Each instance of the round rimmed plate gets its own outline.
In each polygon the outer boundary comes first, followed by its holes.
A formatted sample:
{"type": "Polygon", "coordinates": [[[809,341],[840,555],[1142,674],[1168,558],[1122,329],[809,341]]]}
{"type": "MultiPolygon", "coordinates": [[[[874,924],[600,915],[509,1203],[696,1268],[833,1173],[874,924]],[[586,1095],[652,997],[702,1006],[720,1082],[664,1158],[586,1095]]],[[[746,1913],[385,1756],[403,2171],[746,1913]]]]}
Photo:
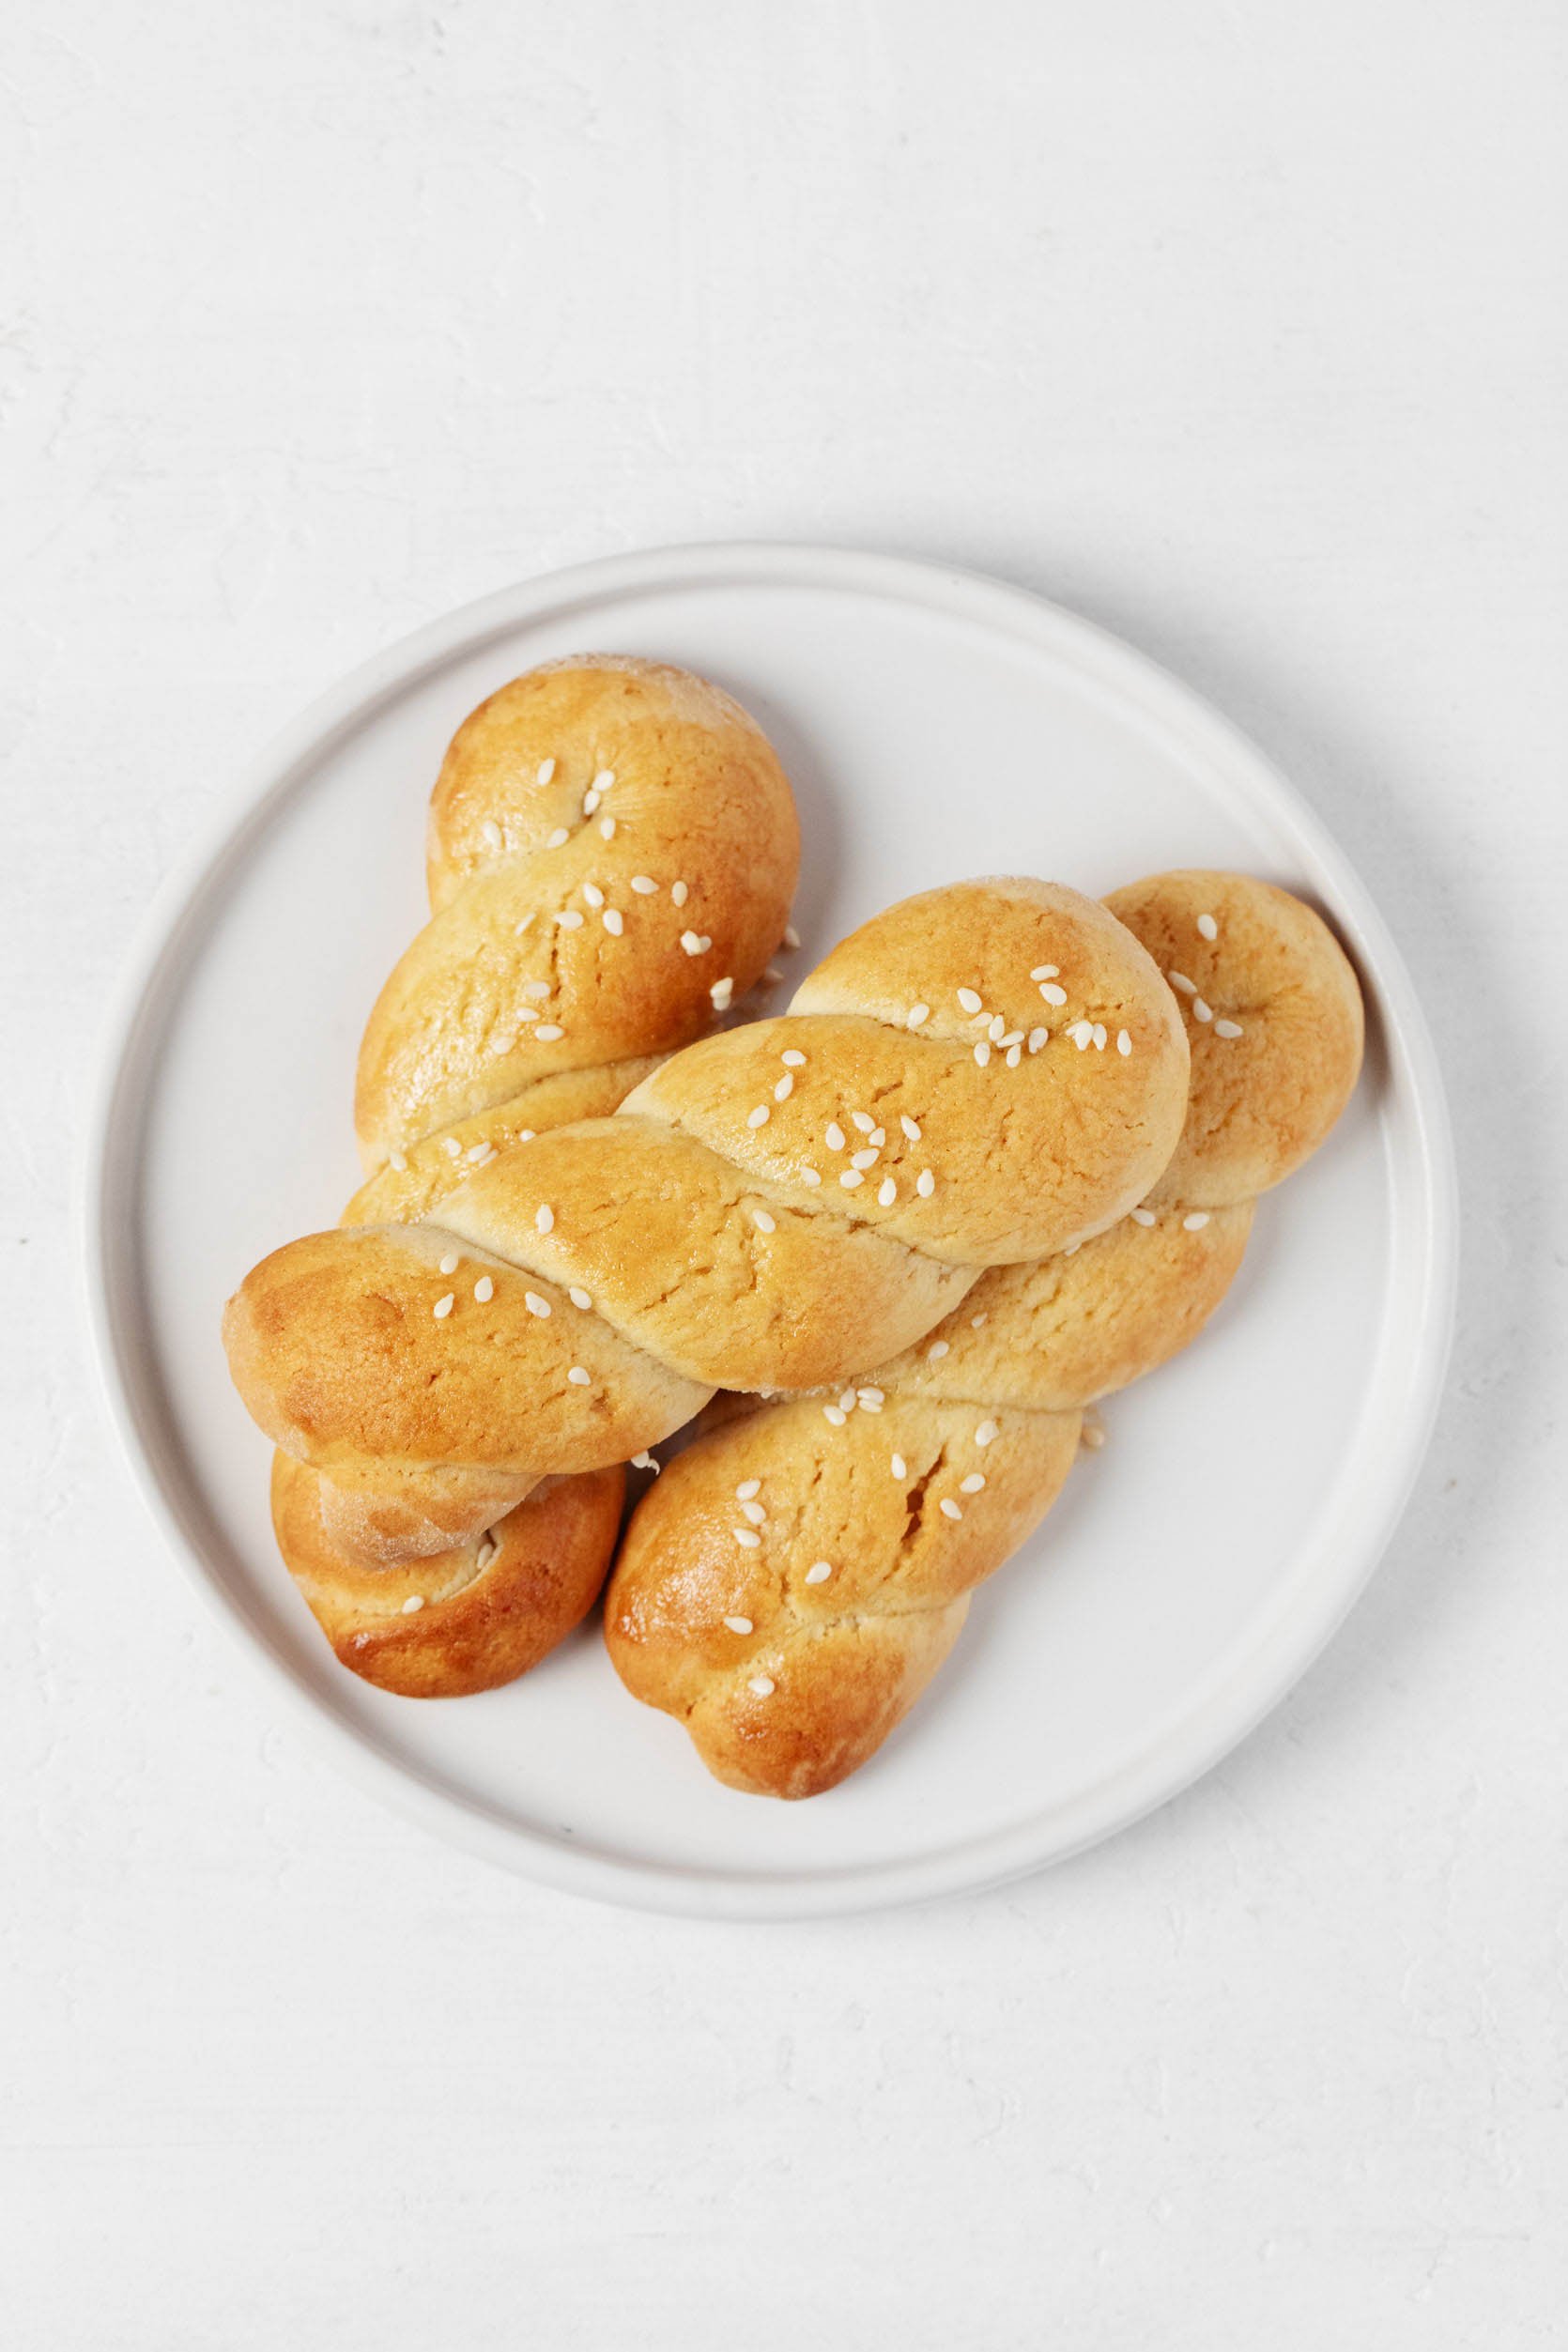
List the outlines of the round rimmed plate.
{"type": "Polygon", "coordinates": [[[541,1882],[587,1896],[693,1914],[770,1918],[841,1912],[1000,1882],[1081,1849],[1157,1806],[1218,1760],[1285,1693],[1345,1615],[1391,1535],[1425,1446],[1443,1375],[1452,1314],[1456,1222],[1450,1142],[1435,1055],[1405,968],[1361,884],[1314,816],[1253,747],[1185,688],[1102,631],[1017,589],[949,569],[848,551],[742,544],[656,551],[597,562],[509,590],[430,625],[344,681],[269,748],[203,851],[162,897],[116,1006],[90,1143],[85,1233],[89,1305],[110,1409],[138,1483],[174,1549],[288,1706],[364,1781],[432,1828],[541,1882]],[[856,1779],[804,1806],[746,1799],[709,1781],[679,1729],[623,1694],[591,1627],[517,1685],[471,1700],[419,1704],[377,1693],[337,1668],[274,1554],[267,1513],[268,1450],[229,1389],[217,1330],[222,1301],[251,1263],[283,1237],[330,1222],[356,1177],[348,1115],[359,1028],[383,977],[423,918],[423,810],[448,736],[481,696],[536,661],[582,649],[653,653],[715,676],[770,730],[798,790],[806,842],[795,969],[883,903],[965,872],[1039,871],[1098,893],[1165,865],[1238,865],[1299,889],[1328,910],[1359,962],[1372,1014],[1368,1069],[1354,1105],[1317,1161],[1264,1206],[1241,1280],[1192,1351],[1107,1407],[1108,1446],[1082,1461],[1045,1527],[977,1598],[958,1652],[913,1716],[856,1779]]]}

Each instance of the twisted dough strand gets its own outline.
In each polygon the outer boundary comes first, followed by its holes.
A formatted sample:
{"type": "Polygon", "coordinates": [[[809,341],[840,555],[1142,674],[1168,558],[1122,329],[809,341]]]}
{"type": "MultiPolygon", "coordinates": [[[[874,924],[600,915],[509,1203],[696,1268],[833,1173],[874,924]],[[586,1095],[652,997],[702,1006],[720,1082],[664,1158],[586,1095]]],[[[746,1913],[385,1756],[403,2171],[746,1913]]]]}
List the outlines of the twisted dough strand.
{"type": "Polygon", "coordinates": [[[231,1303],[224,1327],[232,1371],[248,1407],[278,1445],[335,1479],[478,1478],[491,1516],[508,1481],[592,1468],[638,1452],[688,1420],[715,1387],[807,1388],[909,1345],[963,1297],[985,1267],[1038,1255],[1099,1231],[1143,1196],[1171,1155],[1185,1110],[1188,1052],[1176,1005],[1146,951],[1105,908],[1056,884],[992,880],[925,894],[878,917],[837,949],[801,989],[790,1016],[701,1040],[643,1080],[616,1116],[553,1130],[482,1166],[423,1222],[309,1236],[262,1261],[231,1303]]]}
{"type": "Polygon", "coordinates": [[[931,1335],[830,1397],[799,1398],[731,1418],[678,1456],[633,1515],[607,1599],[606,1637],[614,1665],[634,1695],[683,1720],[708,1769],[737,1789],[793,1798],[830,1789],[872,1755],[933,1675],[961,1629],[973,1588],[1006,1560],[1050,1509],[1077,1453],[1084,1407],[1163,1361],[1196,1336],[1240,1266],[1258,1192],[1282,1180],[1323,1142],[1353,1088],[1361,1053],[1361,1005],[1353,972],[1320,918],[1286,893],[1239,876],[1187,871],[1151,878],[1107,901],[1169,974],[1190,1030],[1192,1072],[1186,1118],[1170,1163],[1141,1203],[1099,1235],[1040,1260],[990,1270],[931,1335]]]}

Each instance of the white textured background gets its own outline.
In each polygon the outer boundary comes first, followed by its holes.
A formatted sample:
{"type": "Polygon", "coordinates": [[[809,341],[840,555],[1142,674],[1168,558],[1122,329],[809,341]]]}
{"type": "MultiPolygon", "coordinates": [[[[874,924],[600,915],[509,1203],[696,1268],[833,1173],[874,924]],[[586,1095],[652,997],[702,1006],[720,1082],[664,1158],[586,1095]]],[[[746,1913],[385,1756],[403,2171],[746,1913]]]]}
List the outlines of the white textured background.
{"type": "Polygon", "coordinates": [[[1568,534],[1564,17],[1551,0],[1333,0],[1303,9],[1227,0],[805,0],[55,1],[13,13],[0,63],[0,404],[5,492],[0,1181],[14,1282],[5,1310],[0,1862],[0,2334],[20,2352],[543,2347],[1047,2346],[1200,2352],[1555,2346],[1568,2339],[1565,1929],[1561,943],[1568,534]],[[194,1610],[110,1457],[83,1360],[65,1200],[99,1016],[150,889],[264,736],[340,669],[432,613],[524,573],[644,542],[721,535],[817,537],[952,557],[1040,587],[1121,631],[1206,690],[1293,772],[1362,865],[1422,981],[1451,1070],[1468,1206],[1464,1312],[1448,1410],[1418,1499],[1369,1598],[1293,1700],[1207,1784],[1108,1849],[1004,1895],[842,1925],[754,1931],[621,1917],[529,1890],[388,1819],[274,1727],[238,1653],[194,1610]]]}

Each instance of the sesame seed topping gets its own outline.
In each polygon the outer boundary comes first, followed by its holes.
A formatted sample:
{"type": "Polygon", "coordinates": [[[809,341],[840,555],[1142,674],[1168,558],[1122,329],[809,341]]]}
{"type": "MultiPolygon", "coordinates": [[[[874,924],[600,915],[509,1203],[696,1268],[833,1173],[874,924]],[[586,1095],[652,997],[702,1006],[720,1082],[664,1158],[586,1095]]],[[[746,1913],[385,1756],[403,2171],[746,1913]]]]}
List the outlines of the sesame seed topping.
{"type": "Polygon", "coordinates": [[[1145,1207],[1137,1207],[1130,1212],[1132,1222],[1143,1227],[1153,1227],[1157,1222],[1155,1213],[1145,1207]]]}
{"type": "Polygon", "coordinates": [[[971,1328],[977,1330],[981,1328],[988,1319],[987,1312],[982,1312],[971,1317],[971,1328]]]}
{"type": "Polygon", "coordinates": [[[409,1615],[417,1613],[426,1605],[424,1596],[416,1592],[407,1597],[401,1606],[401,1613],[409,1615]]]}
{"type": "Polygon", "coordinates": [[[829,1149],[840,1153],[845,1147],[846,1140],[843,1129],[835,1121],[830,1123],[824,1132],[824,1140],[829,1149]]]}
{"type": "Polygon", "coordinates": [[[754,1500],[747,1500],[743,1503],[743,1512],[749,1525],[756,1527],[765,1525],[766,1514],[762,1506],[754,1500]]]}
{"type": "Polygon", "coordinates": [[[536,1209],[534,1221],[536,1229],[541,1235],[547,1234],[554,1228],[554,1210],[548,1204],[541,1204],[536,1209]]]}
{"type": "Polygon", "coordinates": [[[536,919],[536,911],[531,911],[521,917],[514,927],[514,936],[519,937],[525,934],[536,919]]]}
{"type": "Polygon", "coordinates": [[[1037,982],[1057,978],[1060,968],[1053,963],[1043,963],[1032,969],[1030,975],[1031,979],[1037,982]]]}
{"type": "Polygon", "coordinates": [[[449,1252],[439,1259],[438,1269],[442,1274],[449,1275],[456,1271],[459,1262],[458,1253],[449,1252]]]}
{"type": "Polygon", "coordinates": [[[1185,1215],[1182,1220],[1183,1229],[1190,1231],[1197,1231],[1203,1229],[1209,1222],[1209,1212],[1199,1210],[1185,1215]]]}
{"type": "Polygon", "coordinates": [[[820,1186],[822,1179],[820,1172],[812,1166],[805,1166],[800,1173],[800,1180],[806,1186],[814,1188],[820,1186]]]}
{"type": "Polygon", "coordinates": [[[765,1104],[754,1107],[747,1115],[746,1124],[749,1129],[756,1130],[766,1124],[771,1115],[769,1106],[765,1104]]]}
{"type": "Polygon", "coordinates": [[[775,967],[770,964],[764,971],[762,977],[763,984],[770,989],[781,983],[785,976],[775,967]]]}
{"type": "Polygon", "coordinates": [[[563,1030],[558,1023],[544,1023],[537,1027],[534,1034],[540,1042],[553,1042],[558,1040],[563,1036],[563,1030]]]}
{"type": "Polygon", "coordinates": [[[402,1151],[393,1149],[389,1156],[389,1165],[396,1172],[405,1172],[407,1165],[407,1158],[402,1151]]]}
{"type": "Polygon", "coordinates": [[[675,906],[679,908],[686,903],[688,893],[688,884],[683,880],[678,880],[671,886],[671,899],[675,906]]]}
{"type": "Polygon", "coordinates": [[[571,1384],[581,1387],[591,1386],[591,1376],[585,1367],[575,1365],[569,1369],[566,1377],[571,1384]]]}
{"type": "Polygon", "coordinates": [[[1069,1025],[1066,1033],[1074,1042],[1080,1052],[1086,1050],[1093,1041],[1094,1025],[1084,1018],[1069,1025]]]}
{"type": "Polygon", "coordinates": [[[727,1629],[738,1635],[748,1635],[754,1630],[753,1620],[741,1614],[724,1617],[723,1622],[727,1629]]]}
{"type": "Polygon", "coordinates": [[[587,1290],[577,1285],[572,1285],[568,1291],[568,1295],[573,1304],[581,1311],[589,1310],[592,1303],[591,1296],[587,1290]]]}
{"type": "Polygon", "coordinates": [[[884,1178],[879,1189],[877,1197],[880,1206],[886,1207],[894,1205],[897,1197],[897,1184],[891,1176],[884,1178]]]}
{"type": "Polygon", "coordinates": [[[1067,1004],[1067,992],[1055,982],[1048,981],[1040,984],[1038,992],[1044,1001],[1053,1007],[1059,1007],[1067,1004]]]}
{"type": "Polygon", "coordinates": [[[782,944],[785,948],[792,951],[798,949],[801,945],[800,934],[792,924],[786,924],[782,937],[782,944]]]}
{"type": "Polygon", "coordinates": [[[541,786],[547,786],[553,779],[556,770],[556,760],[552,757],[546,759],[540,763],[536,771],[536,782],[541,786]]]}
{"type": "Polygon", "coordinates": [[[1028,1050],[1032,1055],[1038,1052],[1049,1039],[1049,1030],[1041,1025],[1030,1030],[1027,1040],[1028,1050]]]}
{"type": "Polygon", "coordinates": [[[533,1000],[542,1000],[547,997],[550,992],[549,983],[544,980],[535,980],[525,984],[524,994],[533,1000]]]}
{"type": "Polygon", "coordinates": [[[907,1476],[907,1466],[904,1458],[900,1453],[895,1453],[890,1456],[890,1468],[892,1476],[896,1479],[902,1480],[907,1476]]]}
{"type": "Polygon", "coordinates": [[[1173,988],[1190,995],[1194,995],[1196,992],[1195,983],[1185,975],[1171,968],[1166,975],[1169,983],[1173,988]]]}
{"type": "Polygon", "coordinates": [[[992,1042],[1000,1043],[1005,1037],[1007,1025],[1004,1015],[996,1014],[991,1017],[988,1027],[988,1034],[992,1042]]]}
{"type": "Polygon", "coordinates": [[[960,1491],[966,1494],[973,1494],[981,1491],[987,1483],[984,1475],[976,1471],[968,1474],[961,1480],[960,1491]]]}
{"type": "Polygon", "coordinates": [[[1243,1034],[1241,1024],[1228,1019],[1222,1019],[1215,1021],[1214,1029],[1216,1036],[1226,1039],[1237,1038],[1243,1034]]]}
{"type": "Polygon", "coordinates": [[[807,1584],[815,1585],[828,1580],[832,1574],[831,1564],[824,1560],[819,1560],[811,1565],[806,1572],[804,1581],[807,1584]]]}
{"type": "Polygon", "coordinates": [[[975,1442],[981,1447],[987,1446],[993,1441],[999,1434],[998,1425],[994,1420],[989,1419],[978,1424],[975,1434],[975,1442]]]}
{"type": "Polygon", "coordinates": [[[783,1064],[790,1068],[797,1068],[805,1066],[807,1058],[803,1052],[791,1047],[783,1052],[780,1058],[783,1064]]]}
{"type": "Polygon", "coordinates": [[[707,951],[712,945],[711,937],[704,937],[688,929],[682,933],[680,944],[688,956],[697,956],[707,951]]]}
{"type": "Polygon", "coordinates": [[[863,1184],[864,1176],[860,1170],[852,1166],[841,1173],[839,1179],[842,1189],[853,1190],[863,1184]]]}
{"type": "Polygon", "coordinates": [[[915,1121],[907,1115],[900,1115],[900,1130],[909,1140],[916,1142],[921,1139],[921,1130],[915,1121]]]}
{"type": "Polygon", "coordinates": [[[961,1507],[950,1497],[942,1498],[939,1507],[943,1514],[953,1521],[961,1520],[962,1514],[961,1507]]]}
{"type": "Polygon", "coordinates": [[[1211,942],[1217,939],[1218,926],[1213,915],[1205,913],[1197,916],[1197,928],[1202,937],[1211,942]]]}
{"type": "Polygon", "coordinates": [[[980,1040],[974,1046],[974,1057],[977,1065],[983,1068],[988,1065],[991,1055],[991,1045],[985,1040],[980,1040]]]}
{"type": "Polygon", "coordinates": [[[1107,1043],[1108,1034],[1105,1024],[1096,1022],[1093,1028],[1093,1040],[1097,1050],[1103,1051],[1107,1043]]]}
{"type": "Polygon", "coordinates": [[[981,1010],[982,1001],[980,994],[972,988],[961,987],[957,992],[957,999],[961,1008],[972,1015],[981,1010]]]}
{"type": "Polygon", "coordinates": [[[1194,996],[1192,1007],[1195,1018],[1201,1022],[1210,1022],[1214,1018],[1212,1009],[1201,996],[1194,996]]]}
{"type": "Polygon", "coordinates": [[[469,1147],[465,1155],[467,1162],[475,1166],[484,1164],[494,1154],[493,1146],[487,1138],[469,1147]]]}
{"type": "Polygon", "coordinates": [[[623,931],[623,917],[621,912],[614,908],[608,908],[604,912],[602,919],[605,930],[613,936],[621,936],[623,931]]]}
{"type": "Polygon", "coordinates": [[[448,1292],[435,1303],[433,1313],[436,1319],[445,1319],[452,1313],[454,1303],[454,1295],[448,1292]]]}
{"type": "Polygon", "coordinates": [[[592,882],[583,884],[583,895],[590,907],[596,909],[603,907],[605,900],[605,895],[603,889],[592,882]]]}
{"type": "Polygon", "coordinates": [[[1081,1426],[1080,1440],[1082,1445],[1090,1450],[1099,1451],[1105,1444],[1106,1434],[1104,1426],[1095,1422],[1085,1421],[1081,1426]]]}
{"type": "Polygon", "coordinates": [[[486,819],[482,826],[482,838],[486,847],[492,851],[499,851],[502,846],[503,838],[499,824],[494,819],[486,819]]]}
{"type": "Polygon", "coordinates": [[[921,1171],[916,1180],[916,1192],[922,1198],[929,1199],[934,1193],[935,1184],[933,1173],[929,1169],[921,1171]]]}
{"type": "Polygon", "coordinates": [[[519,1130],[516,1140],[519,1144],[534,1139],[535,1130],[525,1129],[519,1130]]]}
{"type": "Polygon", "coordinates": [[[748,1478],[738,1484],[735,1490],[736,1499],[743,1501],[753,1499],[760,1491],[761,1482],[760,1478],[748,1478]]]}
{"type": "MultiPolygon", "coordinates": [[[[492,1037],[488,1050],[493,1056],[503,1056],[511,1053],[515,1047],[517,1041],[515,1031],[492,1037]]],[[[536,1014],[531,1014],[531,1008],[526,1017],[537,1019],[536,1014]]]]}
{"type": "Polygon", "coordinates": [[[859,1131],[868,1135],[871,1133],[875,1123],[870,1115],[862,1111],[855,1111],[851,1115],[853,1123],[859,1131]]]}
{"type": "Polygon", "coordinates": [[[630,1457],[630,1466],[644,1469],[657,1470],[660,1466],[655,1461],[652,1453],[645,1450],[630,1457]]]}
{"type": "Polygon", "coordinates": [[[494,1283],[492,1278],[487,1274],[481,1277],[474,1285],[473,1295],[476,1301],[480,1303],[487,1303],[494,1297],[494,1283]]]}
{"type": "Polygon", "coordinates": [[[1132,1042],[1130,1032],[1124,1027],[1117,1031],[1116,1045],[1118,1053],[1124,1057],[1130,1056],[1132,1051],[1132,1042]]]}
{"type": "Polygon", "coordinates": [[[875,1148],[869,1148],[855,1152],[852,1157],[850,1165],[854,1169],[865,1171],[874,1166],[879,1155],[875,1148]]]}
{"type": "Polygon", "coordinates": [[[860,1404],[869,1409],[881,1407],[884,1400],[884,1391],[879,1387],[869,1385],[858,1389],[857,1394],[860,1404]]]}
{"type": "Polygon", "coordinates": [[[449,1158],[454,1160],[460,1157],[463,1148],[460,1143],[454,1136],[442,1137],[442,1147],[449,1158]]]}
{"type": "Polygon", "coordinates": [[[761,1698],[766,1698],[774,1694],[776,1687],[774,1680],[765,1674],[750,1678],[747,1686],[752,1693],[761,1698]]]}
{"type": "Polygon", "coordinates": [[[1007,1051],[1005,1058],[1007,1067],[1010,1068],[1017,1068],[1020,1065],[1022,1057],[1022,1045],[1016,1042],[1007,1051]]]}
{"type": "Polygon", "coordinates": [[[582,806],[583,814],[587,819],[592,816],[600,805],[601,796],[598,792],[591,788],[585,794],[582,806]]]}
{"type": "Polygon", "coordinates": [[[793,1089],[793,1075],[787,1074],[775,1084],[774,1096],[775,1101],[780,1103],[788,1099],[793,1089]]]}
{"type": "Polygon", "coordinates": [[[750,1527],[732,1530],[733,1538],[744,1549],[761,1549],[761,1537],[750,1527]]]}
{"type": "Polygon", "coordinates": [[[525,1305],[530,1313],[542,1318],[547,1318],[551,1313],[550,1303],[539,1295],[530,1291],[525,1291],[525,1305]]]}
{"type": "Polygon", "coordinates": [[[546,847],[550,848],[557,848],[565,844],[569,838],[569,829],[564,826],[556,826],[546,838],[546,847]]]}
{"type": "Polygon", "coordinates": [[[776,1221],[772,1214],[761,1208],[757,1208],[752,1211],[753,1222],[757,1228],[764,1234],[772,1234],[776,1229],[776,1221]]]}
{"type": "Polygon", "coordinates": [[[823,1407],[823,1414],[830,1423],[837,1427],[842,1427],[847,1420],[847,1415],[838,1406],[830,1404],[823,1407]]]}
{"type": "Polygon", "coordinates": [[[616,782],[616,772],[608,769],[602,769],[595,774],[592,782],[592,789],[602,793],[609,791],[616,782]]]}
{"type": "Polygon", "coordinates": [[[633,892],[638,895],[655,895],[659,886],[656,881],[646,875],[639,874],[631,878],[629,885],[633,892]]]}
{"type": "Polygon", "coordinates": [[[853,1410],[858,1400],[856,1391],[853,1387],[842,1391],[838,1400],[841,1408],[847,1413],[853,1410]]]}
{"type": "Polygon", "coordinates": [[[907,1026],[912,1029],[918,1028],[930,1018],[930,1006],[922,1002],[916,1004],[910,1008],[906,1016],[907,1026]]]}
{"type": "Polygon", "coordinates": [[[560,929],[574,930],[583,927],[584,918],[580,911],[574,909],[566,909],[559,912],[555,918],[560,929]]]}
{"type": "Polygon", "coordinates": [[[950,1343],[945,1340],[937,1340],[927,1350],[928,1360],[936,1361],[945,1357],[950,1351],[950,1343]]]}
{"type": "Polygon", "coordinates": [[[607,816],[601,820],[598,827],[601,837],[607,841],[613,839],[617,829],[617,822],[613,817],[607,816]]]}
{"type": "Polygon", "coordinates": [[[1020,1028],[1004,1033],[996,1041],[1002,1046],[1009,1049],[1022,1042],[1024,1034],[1020,1028]]]}

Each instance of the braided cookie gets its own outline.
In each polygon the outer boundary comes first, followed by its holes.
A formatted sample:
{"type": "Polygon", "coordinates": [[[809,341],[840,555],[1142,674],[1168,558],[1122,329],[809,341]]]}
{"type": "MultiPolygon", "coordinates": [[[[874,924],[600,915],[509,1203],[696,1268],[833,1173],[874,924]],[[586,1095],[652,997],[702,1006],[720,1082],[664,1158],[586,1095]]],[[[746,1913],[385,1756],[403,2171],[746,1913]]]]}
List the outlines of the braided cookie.
{"type": "MultiPolygon", "coordinates": [[[[798,866],[798,828],[790,789],[769,743],[746,712],[714,684],[669,666],[608,655],[555,662],[511,681],[457,729],[433,790],[427,829],[427,885],[434,915],[392,973],[367,1023],[357,1068],[356,1125],[368,1180],[347,1207],[345,1223],[405,1222],[428,1215],[455,1181],[536,1131],[611,1113],[662,1056],[705,1031],[758,977],[784,932],[798,866]]],[[[325,1531],[351,1558],[371,1564],[444,1550],[499,1519],[527,1490],[460,1465],[342,1464],[319,1494],[325,1531]]]]}
{"type": "Polygon", "coordinates": [[[1321,1144],[1350,1095],[1360,1063],[1363,1015],[1354,973],[1324,923],[1289,894],[1237,875],[1183,871],[1117,891],[1107,903],[1161,961],[1189,1023],[1191,1083],[1185,1124],[1169,1163],[1137,1206],[1099,1235],[1032,1264],[996,1267],[930,1336],[837,1393],[739,1411],[676,1457],[633,1515],[607,1598],[606,1637],[614,1665],[632,1694],[681,1719],[712,1773],[741,1791],[796,1798],[830,1789],[870,1757],[930,1680],[961,1631],[972,1590],[1015,1550],[1054,1501],[1079,1446],[1083,1408],[1165,1360],[1197,1335],[1238,1268],[1258,1193],[1282,1180],[1321,1144]]]}
{"type": "Polygon", "coordinates": [[[539,1475],[592,1469],[638,1453],[689,1420],[715,1388],[807,1389],[907,1347],[960,1302],[986,1267],[1037,1257],[1101,1230],[1145,1196],[1172,1154],[1186,1109],[1188,1051],[1179,1010],[1145,949],[1104,907],[1057,884],[995,879],[927,893],[878,917],[837,948],[801,988],[789,1015],[700,1040],[642,1080],[615,1116],[556,1129],[484,1163],[421,1222],[317,1234],[283,1248],[252,1271],[226,1311],[225,1342],[241,1398],[277,1445],[336,1480],[475,1479],[487,1499],[465,1532],[481,1533],[509,1481],[517,1500],[539,1475]]]}

